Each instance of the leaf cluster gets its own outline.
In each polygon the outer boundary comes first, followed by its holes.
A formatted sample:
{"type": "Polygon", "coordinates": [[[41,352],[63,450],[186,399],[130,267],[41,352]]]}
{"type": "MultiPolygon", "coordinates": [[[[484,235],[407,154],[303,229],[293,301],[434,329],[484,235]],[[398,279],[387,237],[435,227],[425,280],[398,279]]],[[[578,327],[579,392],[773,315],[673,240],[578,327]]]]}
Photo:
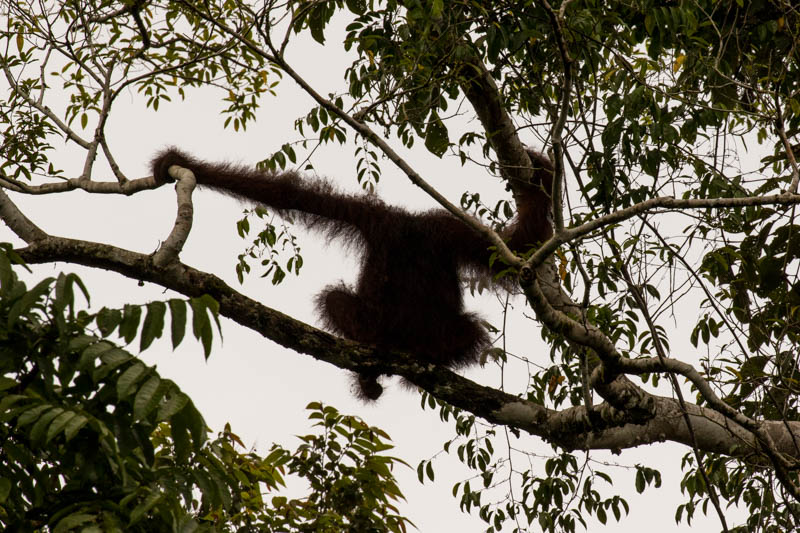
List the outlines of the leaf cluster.
{"type": "MultiPolygon", "coordinates": [[[[127,343],[139,335],[144,350],[163,332],[167,304],[148,304],[145,318],[136,306],[90,314],[76,308],[76,288],[89,300],[88,290],[74,273],[45,279],[30,289],[17,276],[11,262],[20,262],[7,245],[0,252],[0,495],[0,526],[6,531],[98,532],[103,531],[319,531],[406,531],[407,519],[399,515],[393,502],[403,498],[391,471],[401,460],[382,454],[391,448],[386,434],[356,418],[339,414],[334,408],[314,403],[307,408],[320,433],[301,437],[302,443],[294,453],[275,445],[266,457],[236,450],[245,446],[228,425],[214,441],[207,438],[208,428],[190,398],[174,383],[124,349],[104,338],[116,330],[127,343]],[[296,475],[308,481],[309,495],[293,500],[277,495],[286,475],[296,475]],[[264,499],[264,491],[277,492],[271,500],[264,499]],[[101,334],[91,334],[93,324],[101,334]]],[[[210,328],[209,312],[216,319],[216,305],[203,296],[192,303],[195,336],[210,348],[203,332],[210,328]]],[[[170,301],[173,345],[181,342],[186,324],[186,302],[170,301]]]]}

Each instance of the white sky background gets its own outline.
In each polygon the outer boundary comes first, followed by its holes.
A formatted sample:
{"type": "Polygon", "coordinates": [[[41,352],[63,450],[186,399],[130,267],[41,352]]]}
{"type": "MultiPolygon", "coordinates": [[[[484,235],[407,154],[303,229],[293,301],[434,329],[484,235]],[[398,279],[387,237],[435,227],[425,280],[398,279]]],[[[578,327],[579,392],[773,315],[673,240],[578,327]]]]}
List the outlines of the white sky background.
{"type": "MultiPolygon", "coordinates": [[[[200,344],[188,337],[174,354],[168,340],[162,339],[141,356],[191,396],[214,432],[228,422],[245,443],[265,452],[273,441],[293,450],[299,442],[294,436],[312,432],[304,408],[310,401],[321,401],[387,430],[397,448],[393,452],[412,466],[395,471],[407,501],[400,509],[423,532],[456,531],[484,531],[485,525],[476,514],[462,514],[451,492],[453,484],[475,474],[459,463],[455,453],[439,455],[435,463],[436,482],[418,483],[416,465],[442,451],[442,444],[453,436],[452,425],[439,422],[438,411],[420,411],[418,395],[402,389],[392,381],[378,403],[368,406],[352,398],[346,371],[289,351],[228,320],[223,320],[223,343],[216,340],[209,362],[204,362],[200,344]]],[[[223,130],[218,92],[189,90],[187,100],[161,106],[158,112],[143,111],[144,100],[133,91],[119,98],[110,117],[108,140],[119,165],[131,178],[147,176],[149,159],[162,147],[172,144],[206,159],[256,162],[299,136],[292,128],[294,120],[308,111],[313,102],[287,78],[277,87],[278,97],[264,97],[257,121],[245,133],[223,130]]],[[[290,274],[279,287],[257,276],[260,267],[252,262],[253,272],[241,287],[235,276],[236,257],[248,244],[236,235],[235,221],[241,217],[242,205],[212,192],[200,190],[195,193],[195,223],[181,259],[193,267],[213,273],[251,297],[310,324],[316,324],[312,298],[321,288],[340,279],[351,282],[356,278],[357,259],[346,255],[340,242],[326,247],[321,237],[295,229],[305,262],[299,278],[290,274]]],[[[175,217],[175,196],[170,186],[128,197],[77,193],[30,197],[12,195],[26,214],[49,233],[112,244],[144,253],[152,252],[168,234],[175,217]]],[[[684,500],[679,490],[681,457],[689,449],[672,443],[625,451],[619,456],[593,451],[593,459],[626,465],[642,463],[662,471],[662,487],[635,494],[633,469],[600,467],[615,479],[614,487],[595,486],[605,497],[620,492],[631,506],[630,516],[604,526],[589,518],[589,531],[682,531],[687,523],[674,524],[675,507],[684,500]]],[[[457,204],[463,190],[479,191],[490,206],[505,193],[500,182],[490,184],[478,166],[461,167],[456,157],[434,158],[419,144],[408,152],[394,138],[389,141],[419,173],[457,204]]],[[[60,264],[35,267],[35,278],[63,271],[78,272],[91,291],[93,309],[172,297],[159,287],[130,280],[113,273],[60,264]]],[[[348,60],[334,39],[325,47],[309,40],[301,47],[295,42],[293,58],[310,58],[296,63],[297,70],[323,95],[342,88],[342,73],[348,60]]],[[[509,349],[547,367],[549,349],[541,342],[538,325],[521,317],[526,305],[518,298],[509,331],[509,349]]],[[[357,189],[353,144],[343,147],[331,145],[315,154],[312,161],[318,172],[346,189],[357,189]]],[[[437,206],[390,164],[383,160],[383,176],[377,191],[388,203],[423,209],[437,206]]],[[[71,177],[78,174],[84,153],[71,144],[56,144],[55,158],[71,177]]],[[[500,325],[500,307],[493,296],[467,300],[468,308],[500,325]]],[[[500,384],[500,373],[494,365],[469,370],[469,377],[492,387],[500,384]]],[[[533,437],[512,442],[513,446],[547,457],[552,448],[533,437]]],[[[679,338],[670,338],[674,355],[681,358],[692,353],[688,328],[679,338]]],[[[700,531],[719,531],[719,523],[710,506],[710,517],[697,516],[691,527],[700,531]]],[[[1,227],[0,241],[20,242],[5,227],[1,227]]],[[[94,179],[111,179],[111,174],[98,164],[94,179]]],[[[505,443],[500,435],[495,441],[496,456],[502,456],[505,443]]],[[[525,368],[520,365],[516,375],[524,386],[525,368]]],[[[506,384],[514,380],[514,368],[506,373],[506,384]]],[[[533,462],[543,472],[544,457],[533,462]]],[[[697,306],[684,310],[696,315],[697,306]]],[[[529,466],[517,463],[517,471],[529,466]]],[[[129,348],[135,353],[138,340],[129,348]]]]}

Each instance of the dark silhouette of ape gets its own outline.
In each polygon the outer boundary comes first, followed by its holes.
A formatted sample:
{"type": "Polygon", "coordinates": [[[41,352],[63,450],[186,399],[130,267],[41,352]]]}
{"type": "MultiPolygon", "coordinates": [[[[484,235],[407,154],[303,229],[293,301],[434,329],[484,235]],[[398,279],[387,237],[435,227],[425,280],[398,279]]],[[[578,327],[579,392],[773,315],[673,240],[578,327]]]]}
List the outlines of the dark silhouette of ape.
{"type": "MultiPolygon", "coordinates": [[[[490,340],[477,315],[464,312],[461,277],[465,271],[489,275],[490,243],[461,221],[444,210],[410,213],[397,207],[389,206],[373,195],[339,193],[327,181],[305,178],[294,172],[264,172],[227,164],[207,163],[171,148],[157,155],[152,164],[154,177],[159,184],[175,180],[168,173],[169,166],[176,165],[192,170],[199,184],[232,196],[260,203],[307,226],[354,245],[362,251],[361,270],[354,289],[342,283],[325,288],[316,298],[317,308],[326,328],[344,337],[376,346],[379,354],[397,350],[413,354],[425,361],[454,368],[475,364],[490,340]]],[[[505,233],[510,248],[521,253],[553,236],[550,220],[552,175],[552,165],[548,158],[534,151],[528,151],[535,170],[533,183],[511,183],[519,208],[518,216],[505,233]]],[[[358,396],[374,401],[383,393],[377,375],[358,375],[358,396]]]]}

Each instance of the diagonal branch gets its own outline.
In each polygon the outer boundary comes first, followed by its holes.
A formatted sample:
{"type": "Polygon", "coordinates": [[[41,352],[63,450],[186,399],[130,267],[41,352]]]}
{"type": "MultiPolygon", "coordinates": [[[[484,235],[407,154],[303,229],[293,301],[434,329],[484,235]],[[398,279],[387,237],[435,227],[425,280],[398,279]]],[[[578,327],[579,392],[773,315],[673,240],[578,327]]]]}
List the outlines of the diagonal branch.
{"type": "Polygon", "coordinates": [[[495,232],[453,204],[428,182],[380,136],[365,123],[358,120],[330,100],[321,95],[296,71],[286,62],[280,51],[274,47],[265,34],[270,51],[263,49],[250,39],[224,24],[218,19],[214,19],[187,3],[186,7],[224,33],[234,38],[254,54],[277,66],[287,74],[310,96],[322,107],[333,115],[339,118],[365,139],[379,148],[390,161],[403,171],[412,183],[419,187],[444,208],[494,245],[502,259],[513,265],[519,264],[519,259],[510,251],[501,237],[495,232]]]}
{"type": "MultiPolygon", "coordinates": [[[[697,468],[706,485],[710,498],[719,518],[724,533],[729,533],[726,519],[714,484],[710,480],[703,462],[703,456],[697,445],[697,436],[689,414],[683,394],[675,374],[669,372],[668,376],[682,413],[691,442],[691,447],[697,463],[697,468]]],[[[618,261],[620,270],[628,288],[648,327],[652,341],[657,353],[658,359],[663,362],[667,357],[665,348],[640,287],[634,283],[633,279],[622,256],[618,246],[612,239],[607,239],[614,256],[618,261]]],[[[780,469],[780,464],[775,466],[780,469]]]]}
{"type": "Polygon", "coordinates": [[[90,143],[79,135],[56,115],[51,109],[33,98],[27,91],[16,82],[6,62],[0,62],[6,78],[13,91],[17,94],[29,105],[34,108],[50,120],[64,133],[66,137],[87,150],[90,148],[90,143]]]}

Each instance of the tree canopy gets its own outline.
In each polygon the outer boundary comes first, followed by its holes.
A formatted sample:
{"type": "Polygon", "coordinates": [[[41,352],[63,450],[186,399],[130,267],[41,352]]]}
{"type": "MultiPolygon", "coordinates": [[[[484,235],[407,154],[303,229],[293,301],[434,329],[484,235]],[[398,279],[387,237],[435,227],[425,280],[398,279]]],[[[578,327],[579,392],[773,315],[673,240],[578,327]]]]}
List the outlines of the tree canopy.
{"type": "MultiPolygon", "coordinates": [[[[484,359],[502,369],[518,360],[529,375],[523,391],[490,387],[399,352],[385,367],[422,389],[423,404],[439,409],[443,420],[455,419],[459,455],[481,480],[453,487],[464,509],[477,508],[490,529],[538,527],[546,531],[574,531],[589,517],[621,519],[629,505],[601,483],[609,474],[580,465],[593,449],[615,452],[668,440],[687,446],[677,520],[691,520],[697,511],[717,514],[722,531],[789,531],[800,527],[800,422],[798,418],[800,309],[800,226],[794,222],[800,179],[800,12],[791,1],[534,0],[523,2],[304,0],[4,2],[1,65],[8,96],[1,103],[0,218],[24,245],[0,253],[0,435],[0,522],[7,528],[65,531],[132,526],[180,530],[187,524],[227,531],[255,527],[304,531],[308,520],[325,530],[404,530],[407,524],[390,503],[399,497],[379,430],[316,403],[309,408],[327,436],[307,438],[297,455],[278,449],[265,459],[233,451],[236,435],[228,428],[210,441],[202,417],[179,387],[130,355],[168,332],[176,346],[190,329],[209,355],[219,314],[291,350],[351,371],[374,365],[374,347],[336,337],[262,304],[216,277],[180,260],[193,221],[191,176],[178,181],[176,222],[171,234],[153,254],[47,233],[14,202],[24,195],[61,195],[65,206],[78,201],[68,191],[135,196],[158,185],[152,177],[134,178],[117,155],[138,140],[108,134],[122,97],[154,112],[179,103],[193,90],[217,91],[227,136],[259,123],[261,106],[283,84],[295,84],[314,101],[294,125],[300,140],[264,150],[261,168],[313,167],[313,152],[321,145],[354,146],[354,177],[370,191],[390,166],[494,245],[493,260],[505,267],[497,291],[520,292],[528,308],[527,335],[540,334],[551,349],[545,356],[504,350],[502,326],[484,359]],[[481,169],[487,180],[531,180],[526,144],[548,153],[555,170],[551,193],[554,236],[521,257],[510,251],[499,235],[516,210],[513,198],[465,191],[458,206],[402,152],[416,147],[449,161],[454,171],[481,169]],[[123,302],[96,312],[76,309],[75,290],[89,294],[74,274],[42,279],[30,289],[16,277],[21,265],[64,262],[100,268],[171,290],[175,296],[141,306],[123,302]],[[544,471],[508,474],[517,488],[500,502],[481,500],[482,492],[500,480],[496,427],[537,437],[554,447],[544,471]],[[293,54],[297,41],[307,36],[324,46],[340,46],[352,63],[324,88],[307,81],[315,59],[293,54]],[[259,490],[280,485],[279,466],[309,477],[313,494],[306,503],[282,500],[283,519],[264,507],[259,490]],[[354,450],[337,479],[316,479],[322,455],[336,449],[338,431],[354,450]],[[59,166],[65,151],[81,157],[81,171],[71,175],[59,166]],[[744,524],[727,523],[727,505],[745,506],[744,524]],[[293,521],[312,501],[331,514],[293,521]]],[[[258,207],[247,212],[236,228],[248,241],[235,269],[240,279],[252,272],[278,282],[303,266],[292,235],[258,207]]],[[[634,480],[640,493],[661,482],[654,465],[638,465],[634,480]]],[[[420,479],[434,472],[422,463],[420,479]]]]}

